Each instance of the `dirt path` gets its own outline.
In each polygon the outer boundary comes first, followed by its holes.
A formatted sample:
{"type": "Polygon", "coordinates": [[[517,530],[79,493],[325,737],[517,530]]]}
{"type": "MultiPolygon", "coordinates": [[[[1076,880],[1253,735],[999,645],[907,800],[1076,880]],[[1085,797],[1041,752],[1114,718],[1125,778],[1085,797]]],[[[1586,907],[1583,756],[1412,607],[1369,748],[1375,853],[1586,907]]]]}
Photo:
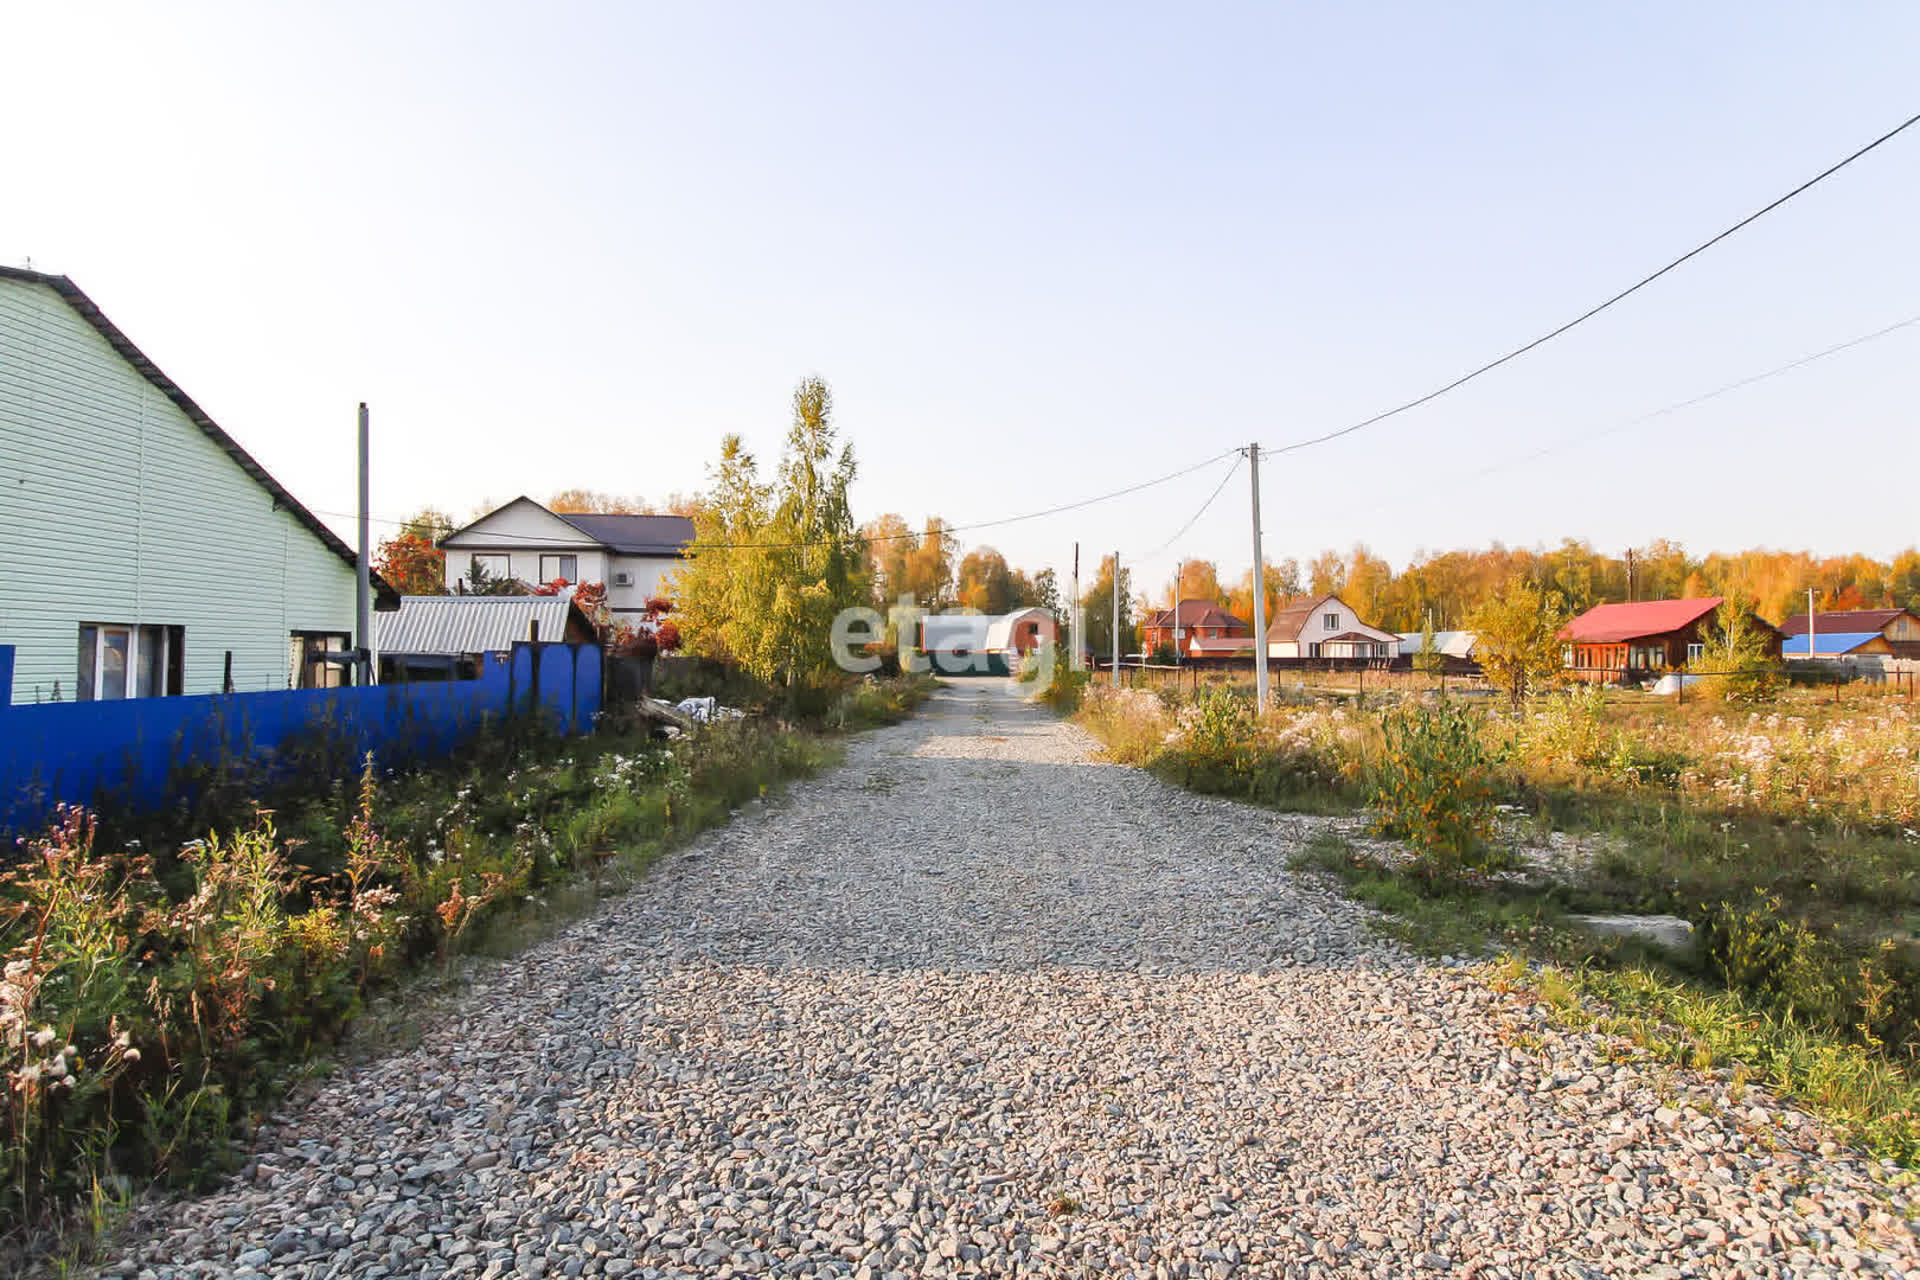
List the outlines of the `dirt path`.
{"type": "Polygon", "coordinates": [[[1095,764],[1086,736],[1028,704],[1004,681],[971,681],[946,689],[917,720],[854,740],[845,766],[708,835],[593,918],[480,977],[456,1020],[416,1048],[341,1077],[279,1124],[241,1178],[221,1193],[153,1211],[125,1247],[125,1274],[689,1276],[1232,1275],[1817,1275],[1920,1267],[1906,1206],[1889,1200],[1861,1161],[1815,1154],[1825,1135],[1802,1115],[1729,1097],[1715,1080],[1613,1062],[1593,1039],[1564,1035],[1462,972],[1421,966],[1373,938],[1359,909],[1285,867],[1308,822],[1180,792],[1136,771],[1095,764]]]}

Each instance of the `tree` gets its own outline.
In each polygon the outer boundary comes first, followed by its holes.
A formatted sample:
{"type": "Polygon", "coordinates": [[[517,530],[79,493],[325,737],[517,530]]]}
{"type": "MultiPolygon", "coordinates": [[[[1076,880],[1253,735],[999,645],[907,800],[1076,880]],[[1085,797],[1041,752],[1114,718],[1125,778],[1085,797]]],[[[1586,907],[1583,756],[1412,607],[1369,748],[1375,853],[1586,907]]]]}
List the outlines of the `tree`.
{"type": "Polygon", "coordinates": [[[1336,551],[1327,550],[1316,556],[1308,566],[1312,594],[1316,596],[1338,594],[1344,590],[1346,583],[1346,564],[1336,551]]]}
{"type": "Polygon", "coordinates": [[[793,690],[828,674],[833,669],[831,636],[834,619],[842,610],[867,603],[869,587],[861,569],[866,558],[847,494],[857,469],[852,447],[838,445],[829,389],[822,379],[808,378],[793,393],[793,418],[774,484],[761,482],[756,463],[736,435],[726,437],[712,486],[703,500],[687,565],[675,578],[683,639],[694,651],[734,661],[758,678],[793,690]]]}
{"type": "Polygon", "coordinates": [[[433,507],[423,507],[400,525],[400,534],[412,534],[437,545],[454,531],[457,526],[448,514],[433,507]]]}
{"type": "Polygon", "coordinates": [[[555,493],[546,504],[549,509],[557,513],[602,514],[652,514],[654,509],[639,496],[610,494],[584,488],[568,488],[555,493]]]}
{"type": "Polygon", "coordinates": [[[865,564],[872,590],[874,604],[883,611],[897,601],[897,597],[906,590],[907,562],[914,546],[914,538],[906,521],[897,513],[885,513],[864,525],[861,530],[866,558],[865,564]]]}
{"type": "Polygon", "coordinates": [[[1752,599],[1737,595],[1725,598],[1712,617],[1701,629],[1702,655],[1687,666],[1700,674],[1702,691],[1730,702],[1749,703],[1764,701],[1776,693],[1784,679],[1774,662],[1766,633],[1755,622],[1752,599]]]}
{"type": "Polygon", "coordinates": [[[445,554],[426,539],[414,534],[403,533],[380,544],[374,566],[377,573],[400,595],[447,595],[445,576],[445,554]]]}
{"type": "Polygon", "coordinates": [[[1047,568],[1034,575],[1026,603],[1046,610],[1057,619],[1063,616],[1063,607],[1059,591],[1057,574],[1053,568],[1047,568]]]}
{"type": "Polygon", "coordinates": [[[1014,602],[1013,578],[1004,556],[992,547],[979,547],[968,553],[960,563],[956,593],[959,603],[966,608],[986,614],[997,615],[1009,612],[1014,602]]]}
{"type": "Polygon", "coordinates": [[[949,608],[955,601],[955,561],[958,551],[958,541],[947,529],[946,522],[937,517],[929,517],[919,543],[911,548],[905,562],[902,590],[928,611],[939,611],[949,608]]]}
{"type": "Polygon", "coordinates": [[[1515,575],[1497,595],[1481,603],[1469,616],[1468,627],[1476,632],[1475,655],[1491,684],[1507,693],[1517,711],[1527,695],[1553,682],[1562,670],[1564,645],[1557,635],[1568,619],[1560,593],[1542,589],[1515,575]]]}

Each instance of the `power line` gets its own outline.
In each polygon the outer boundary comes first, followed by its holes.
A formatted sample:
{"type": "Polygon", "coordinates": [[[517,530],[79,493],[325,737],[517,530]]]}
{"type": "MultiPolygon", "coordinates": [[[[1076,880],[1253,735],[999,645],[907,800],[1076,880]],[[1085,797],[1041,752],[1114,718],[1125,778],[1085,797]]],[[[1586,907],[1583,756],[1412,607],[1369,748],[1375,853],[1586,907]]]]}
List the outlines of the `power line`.
{"type": "Polygon", "coordinates": [[[1417,398],[1350,425],[1311,438],[1266,450],[1271,454],[1282,454],[1301,450],[1347,436],[1435,400],[1562,335],[1622,301],[1853,163],[1920,121],[1918,113],[1841,160],[1618,293],[1545,334],[1417,398]]]}
{"type": "MultiPolygon", "coordinates": [[[[1462,474],[1446,482],[1451,484],[1467,483],[1501,471],[1528,464],[1574,446],[1592,443],[1797,370],[1920,324],[1920,313],[1868,333],[1863,334],[1766,370],[1597,430],[1575,432],[1530,453],[1490,464],[1476,471],[1462,474]]],[[[1430,492],[1433,484],[1430,480],[1415,490],[1410,490],[1367,507],[1368,512],[1386,509],[1430,492]]]]}
{"type": "Polygon", "coordinates": [[[1227,484],[1237,472],[1245,456],[1242,450],[1234,450],[1234,460],[1216,487],[1209,496],[1185,523],[1169,538],[1153,551],[1144,555],[1129,557],[1132,564],[1150,564],[1188,533],[1191,529],[1220,496],[1227,484]]]}
{"type": "MultiPolygon", "coordinates": [[[[1223,451],[1194,464],[1160,476],[1092,497],[1032,512],[965,524],[942,524],[942,533],[972,532],[1040,519],[1077,510],[1146,490],[1196,472],[1241,451],[1235,449],[1223,451]]],[[[774,543],[704,543],[697,541],[690,545],[692,550],[784,550],[836,545],[836,539],[774,543]]],[[[583,531],[577,538],[525,534],[516,535],[506,548],[535,544],[578,548],[595,540],[583,531]]],[[[909,532],[864,538],[869,544],[923,538],[925,532],[909,532]]],[[[311,508],[317,514],[356,519],[358,514],[311,508]]],[[[404,526],[412,521],[380,519],[381,524],[404,526]]]]}

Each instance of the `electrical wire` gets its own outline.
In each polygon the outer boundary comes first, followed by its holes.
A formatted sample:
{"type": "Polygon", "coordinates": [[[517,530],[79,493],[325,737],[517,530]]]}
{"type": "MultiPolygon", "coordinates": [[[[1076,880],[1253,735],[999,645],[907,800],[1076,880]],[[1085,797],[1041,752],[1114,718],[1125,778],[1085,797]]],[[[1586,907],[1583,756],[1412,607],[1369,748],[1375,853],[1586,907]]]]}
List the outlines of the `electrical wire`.
{"type": "Polygon", "coordinates": [[[1220,496],[1227,484],[1237,473],[1245,455],[1243,450],[1235,450],[1234,460],[1214,490],[1186,522],[1169,538],[1153,551],[1144,555],[1127,557],[1127,562],[1134,566],[1152,563],[1189,532],[1192,528],[1220,496]]]}
{"type": "MultiPolygon", "coordinates": [[[[1602,429],[1572,433],[1531,453],[1489,464],[1481,469],[1440,482],[1449,485],[1466,484],[1499,472],[1530,463],[1578,445],[1586,445],[1800,369],[1920,324],[1920,313],[1907,318],[1711,390],[1644,413],[1602,429]]],[[[1362,513],[1394,508],[1432,492],[1435,482],[1430,479],[1414,490],[1409,490],[1361,509],[1362,513]]]]}
{"type": "Polygon", "coordinates": [[[1263,446],[1263,451],[1274,456],[1313,447],[1357,432],[1431,402],[1570,331],[1627,298],[1847,167],[1920,121],[1918,113],[1831,166],[1623,290],[1558,327],[1428,393],[1350,425],[1286,445],[1269,448],[1263,446]]]}
{"type": "MultiPolygon", "coordinates": [[[[1002,527],[1070,512],[1156,487],[1203,469],[1242,451],[1237,448],[1223,451],[1184,468],[1103,494],[1027,513],[964,524],[942,524],[941,532],[950,534],[1002,527]]],[[[836,538],[776,543],[705,543],[696,541],[688,546],[693,553],[709,550],[785,550],[837,545],[836,538]]],[[[546,545],[578,547],[593,536],[583,531],[580,537],[572,538],[525,534],[513,536],[511,546],[546,545]]],[[[864,538],[869,544],[923,538],[924,532],[909,532],[864,538]]],[[[352,520],[358,520],[357,513],[310,508],[314,513],[352,520]]],[[[399,526],[411,521],[380,519],[379,523],[399,526]]]]}

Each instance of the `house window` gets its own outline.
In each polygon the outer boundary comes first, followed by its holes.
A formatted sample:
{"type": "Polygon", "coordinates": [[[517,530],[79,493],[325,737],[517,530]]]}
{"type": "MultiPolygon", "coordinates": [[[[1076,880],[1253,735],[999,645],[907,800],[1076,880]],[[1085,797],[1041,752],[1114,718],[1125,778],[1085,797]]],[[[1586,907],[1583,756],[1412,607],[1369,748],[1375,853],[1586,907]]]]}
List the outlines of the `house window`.
{"type": "Polygon", "coordinates": [[[1686,648],[1687,660],[1689,664],[1701,661],[1704,657],[1705,651],[1705,643],[1689,643],[1686,648]]]}
{"type": "Polygon", "coordinates": [[[569,584],[578,582],[578,560],[576,555],[542,554],[540,558],[540,583],[545,584],[561,578],[569,584]]]}
{"type": "Polygon", "coordinates": [[[470,576],[479,577],[483,575],[488,581],[499,581],[511,577],[510,556],[506,554],[476,554],[471,557],[471,567],[470,576]]]}
{"type": "Polygon", "coordinates": [[[344,633],[297,631],[290,634],[290,685],[300,689],[347,687],[353,683],[350,664],[338,661],[327,661],[322,655],[348,653],[352,648],[351,637],[344,633]]]}
{"type": "Polygon", "coordinates": [[[1328,631],[1333,631],[1338,629],[1339,625],[1340,615],[1336,612],[1331,612],[1323,615],[1323,621],[1324,629],[1328,631]]]}
{"type": "Polygon", "coordinates": [[[99,623],[79,624],[76,699],[82,701],[174,695],[181,693],[183,627],[176,626],[99,623]]]}

